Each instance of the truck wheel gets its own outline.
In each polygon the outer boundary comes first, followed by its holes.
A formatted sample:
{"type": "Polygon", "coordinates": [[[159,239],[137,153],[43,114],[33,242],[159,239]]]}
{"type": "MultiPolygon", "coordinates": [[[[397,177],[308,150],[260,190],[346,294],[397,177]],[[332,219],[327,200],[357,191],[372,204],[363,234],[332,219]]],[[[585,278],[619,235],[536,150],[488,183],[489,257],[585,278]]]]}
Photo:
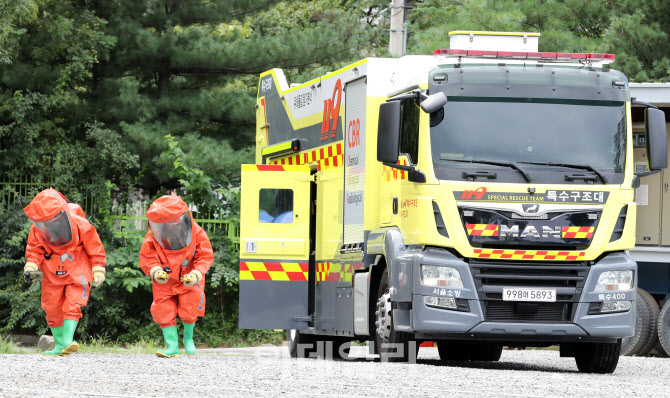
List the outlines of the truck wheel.
{"type": "Polygon", "coordinates": [[[642,289],[638,288],[638,296],[644,300],[649,308],[651,316],[647,320],[649,327],[649,332],[646,339],[643,341],[642,345],[637,353],[638,356],[646,356],[654,347],[658,341],[657,325],[660,311],[660,309],[656,301],[649,293],[642,289]]]}
{"type": "Polygon", "coordinates": [[[382,362],[408,362],[411,358],[416,359],[416,344],[412,339],[410,334],[396,331],[393,324],[392,305],[389,288],[388,270],[385,270],[382,276],[378,290],[377,301],[375,312],[375,327],[376,343],[379,353],[382,362]]]}
{"type": "Polygon", "coordinates": [[[655,353],[656,357],[662,358],[666,358],[669,356],[662,346],[661,342],[660,341],[660,332],[659,334],[659,340],[654,348],[655,349],[651,352],[654,353],[655,350],[655,353]]]}
{"type": "Polygon", "coordinates": [[[667,300],[660,313],[658,321],[658,336],[662,347],[666,355],[670,355],[670,305],[667,300]]]}
{"type": "Polygon", "coordinates": [[[304,334],[297,330],[287,330],[287,337],[289,352],[291,358],[309,358],[311,353],[316,351],[316,340],[314,335],[308,334],[304,334]]]}
{"type": "Polygon", "coordinates": [[[636,302],[636,313],[635,334],[630,337],[623,338],[622,342],[621,355],[630,356],[637,355],[647,339],[650,339],[651,329],[652,325],[651,321],[652,315],[652,311],[646,300],[639,293],[641,289],[638,289],[638,292],[636,302]]]}
{"type": "Polygon", "coordinates": [[[585,373],[601,373],[599,374],[613,373],[617,366],[620,354],[621,346],[621,340],[615,343],[576,343],[574,348],[575,350],[575,358],[577,366],[580,372],[585,373]]]}

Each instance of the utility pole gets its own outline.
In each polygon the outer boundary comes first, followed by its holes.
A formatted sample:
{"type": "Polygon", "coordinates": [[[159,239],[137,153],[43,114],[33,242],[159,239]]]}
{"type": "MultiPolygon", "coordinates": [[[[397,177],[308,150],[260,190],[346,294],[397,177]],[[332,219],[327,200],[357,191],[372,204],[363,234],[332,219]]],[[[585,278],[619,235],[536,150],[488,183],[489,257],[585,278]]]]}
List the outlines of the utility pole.
{"type": "Polygon", "coordinates": [[[405,0],[392,0],[390,7],[390,32],[389,51],[391,56],[398,57],[404,55],[404,37],[406,28],[404,24],[404,10],[405,0]]]}

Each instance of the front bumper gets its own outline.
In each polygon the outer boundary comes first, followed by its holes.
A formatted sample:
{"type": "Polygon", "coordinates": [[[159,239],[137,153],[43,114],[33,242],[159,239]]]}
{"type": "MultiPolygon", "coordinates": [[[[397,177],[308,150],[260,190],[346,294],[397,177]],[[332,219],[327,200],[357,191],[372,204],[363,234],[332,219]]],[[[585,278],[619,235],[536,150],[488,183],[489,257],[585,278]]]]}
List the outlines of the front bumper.
{"type": "MultiPolygon", "coordinates": [[[[574,267],[574,275],[583,275],[581,279],[574,276],[572,286],[561,286],[558,280],[531,282],[526,276],[522,281],[525,287],[556,287],[559,299],[558,303],[538,304],[537,316],[515,313],[516,303],[501,300],[502,284],[488,283],[483,273],[445,250],[427,250],[413,260],[413,289],[411,311],[399,306],[394,317],[397,321],[396,327],[400,330],[413,331],[418,338],[431,339],[466,339],[510,341],[537,341],[550,342],[573,341],[608,341],[633,335],[635,327],[635,312],[636,288],[619,293],[616,300],[604,294],[594,292],[596,282],[601,272],[612,270],[636,270],[636,263],[624,253],[611,253],[590,267],[585,264],[580,268],[574,267]],[[445,265],[458,269],[463,280],[464,289],[439,289],[421,285],[420,264],[445,265]],[[589,311],[591,304],[605,301],[631,301],[631,309],[625,312],[597,314],[589,311]],[[460,311],[437,308],[424,304],[423,296],[457,297],[462,306],[470,310],[460,311]]],[[[480,269],[498,265],[494,260],[483,265],[478,263],[480,269]]],[[[543,267],[542,263],[525,263],[529,266],[543,267]]],[[[515,280],[510,280],[508,287],[514,287],[515,280]]]]}

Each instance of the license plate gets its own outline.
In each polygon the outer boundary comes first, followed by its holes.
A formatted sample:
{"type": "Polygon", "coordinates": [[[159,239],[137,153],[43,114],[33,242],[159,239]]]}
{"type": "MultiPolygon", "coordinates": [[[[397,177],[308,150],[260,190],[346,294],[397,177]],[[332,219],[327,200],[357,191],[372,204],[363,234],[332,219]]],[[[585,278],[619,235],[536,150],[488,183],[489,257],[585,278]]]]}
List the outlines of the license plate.
{"type": "Polygon", "coordinates": [[[539,302],[556,302],[556,289],[521,288],[503,288],[503,301],[516,301],[539,302]]]}

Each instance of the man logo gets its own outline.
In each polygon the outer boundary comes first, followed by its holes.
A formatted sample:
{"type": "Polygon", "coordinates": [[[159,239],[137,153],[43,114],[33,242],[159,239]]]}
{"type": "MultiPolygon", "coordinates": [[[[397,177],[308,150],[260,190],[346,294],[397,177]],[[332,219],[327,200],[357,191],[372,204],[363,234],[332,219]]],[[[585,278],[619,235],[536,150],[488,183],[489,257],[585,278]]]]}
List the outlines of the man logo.
{"type": "Polygon", "coordinates": [[[522,208],[525,213],[538,213],[539,209],[539,205],[537,204],[522,204],[522,208]]]}

